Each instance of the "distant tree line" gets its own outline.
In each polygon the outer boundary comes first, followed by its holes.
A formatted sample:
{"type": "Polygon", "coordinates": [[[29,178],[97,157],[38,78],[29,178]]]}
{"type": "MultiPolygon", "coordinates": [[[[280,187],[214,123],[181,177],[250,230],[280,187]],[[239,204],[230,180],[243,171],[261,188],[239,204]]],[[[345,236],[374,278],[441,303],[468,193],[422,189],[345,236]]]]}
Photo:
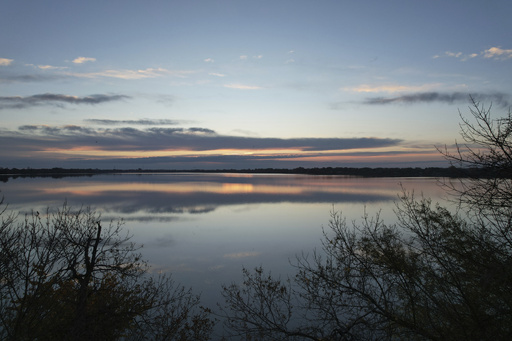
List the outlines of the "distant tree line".
{"type": "Polygon", "coordinates": [[[131,169],[123,170],[109,169],[45,168],[0,168],[0,181],[6,182],[10,179],[29,177],[50,177],[54,178],[73,177],[83,176],[88,177],[101,174],[123,174],[178,173],[182,172],[193,173],[244,173],[267,174],[297,174],[320,175],[339,175],[363,177],[433,177],[462,178],[469,177],[473,178],[498,177],[510,177],[511,175],[505,172],[497,173],[492,169],[481,167],[476,167],[470,168],[450,166],[450,167],[412,167],[402,168],[394,167],[390,168],[382,167],[371,168],[369,167],[360,168],[354,167],[320,167],[308,168],[300,167],[291,169],[281,168],[230,169],[217,169],[213,170],[195,169],[186,170],[138,169],[131,169]]]}

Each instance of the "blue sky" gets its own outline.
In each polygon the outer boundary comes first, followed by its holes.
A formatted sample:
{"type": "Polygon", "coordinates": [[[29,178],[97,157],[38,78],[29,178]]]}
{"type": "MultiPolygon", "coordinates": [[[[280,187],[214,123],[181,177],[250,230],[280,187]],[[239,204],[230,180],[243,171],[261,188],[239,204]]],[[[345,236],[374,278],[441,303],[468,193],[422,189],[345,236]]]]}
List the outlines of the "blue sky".
{"type": "Polygon", "coordinates": [[[498,117],[508,112],[512,98],[511,1],[319,1],[21,1],[2,1],[0,15],[0,145],[0,167],[66,167],[167,169],[356,166],[446,166],[434,147],[453,144],[459,133],[459,112],[467,113],[469,94],[485,105],[493,104],[493,111],[498,117]]]}

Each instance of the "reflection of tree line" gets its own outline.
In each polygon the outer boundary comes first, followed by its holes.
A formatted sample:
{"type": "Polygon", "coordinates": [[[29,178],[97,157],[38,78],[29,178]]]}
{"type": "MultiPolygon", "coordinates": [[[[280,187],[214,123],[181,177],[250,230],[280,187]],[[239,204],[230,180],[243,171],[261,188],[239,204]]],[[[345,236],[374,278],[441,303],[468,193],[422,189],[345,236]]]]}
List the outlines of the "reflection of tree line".
{"type": "Polygon", "coordinates": [[[105,174],[109,171],[89,170],[67,169],[15,169],[17,168],[10,169],[6,168],[2,168],[0,171],[0,181],[5,182],[9,181],[9,179],[26,178],[51,177],[50,178],[58,179],[66,177],[90,177],[96,174],[105,174]]]}
{"type": "MultiPolygon", "coordinates": [[[[90,169],[77,169],[55,168],[47,169],[25,168],[21,169],[15,168],[0,168],[0,181],[6,182],[10,179],[22,178],[49,177],[53,178],[76,177],[84,176],[88,177],[101,174],[143,174],[166,173],[238,173],[245,174],[249,173],[256,174],[296,174],[319,175],[340,175],[366,177],[448,177],[452,178],[471,177],[489,177],[489,169],[477,168],[463,168],[451,166],[452,167],[400,168],[397,167],[393,168],[379,167],[375,168],[366,167],[362,168],[352,167],[320,167],[308,168],[300,167],[291,169],[271,168],[242,169],[190,170],[152,170],[132,169],[122,170],[90,169]]],[[[507,176],[505,173],[500,176],[507,176]]]]}

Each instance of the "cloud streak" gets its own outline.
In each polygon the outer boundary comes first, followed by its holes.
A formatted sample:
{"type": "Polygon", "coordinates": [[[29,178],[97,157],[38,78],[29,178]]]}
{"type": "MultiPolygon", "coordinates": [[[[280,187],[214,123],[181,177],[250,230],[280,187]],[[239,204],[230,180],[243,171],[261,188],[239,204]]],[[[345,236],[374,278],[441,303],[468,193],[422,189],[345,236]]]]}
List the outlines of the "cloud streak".
{"type": "MultiPolygon", "coordinates": [[[[150,68],[134,70],[128,69],[110,69],[91,72],[73,72],[69,67],[60,67],[49,65],[41,65],[25,64],[31,66],[43,71],[43,73],[32,73],[12,75],[0,75],[0,83],[15,82],[27,82],[50,81],[62,79],[82,78],[91,79],[96,79],[109,78],[125,80],[137,80],[164,77],[168,77],[185,78],[191,74],[197,73],[199,71],[187,70],[170,70],[163,68],[150,68]]],[[[9,60],[0,58],[0,66],[5,65],[9,65],[9,60]]],[[[211,75],[222,77],[223,75],[216,73],[211,75]]]]}
{"type": "MultiPolygon", "coordinates": [[[[445,56],[458,59],[462,61],[467,61],[478,57],[482,57],[486,59],[505,60],[512,58],[512,49],[503,49],[500,47],[492,47],[478,53],[468,53],[448,51],[444,53],[445,56]]],[[[435,59],[440,58],[440,55],[435,55],[433,58],[435,59]]]]}
{"type": "Polygon", "coordinates": [[[155,78],[165,76],[170,76],[182,78],[186,77],[187,75],[196,72],[194,71],[179,70],[175,71],[162,68],[146,68],[148,69],[134,70],[125,69],[121,70],[115,70],[113,69],[96,72],[86,73],[67,73],[67,75],[75,77],[84,78],[114,78],[128,80],[133,80],[151,78],[155,78]]]}
{"type": "Polygon", "coordinates": [[[21,75],[0,76],[0,83],[5,83],[28,82],[42,82],[51,81],[69,78],[69,76],[64,75],[52,74],[23,74],[21,75]]]}
{"type": "Polygon", "coordinates": [[[484,58],[490,58],[502,60],[508,59],[512,58],[512,49],[502,49],[498,47],[493,47],[488,49],[483,52],[484,58]]]}
{"type": "MultiPolygon", "coordinates": [[[[446,51],[445,54],[446,56],[459,59],[462,61],[466,61],[477,57],[480,55],[477,53],[465,54],[461,52],[456,52],[446,51]]],[[[435,58],[438,58],[440,56],[435,56],[435,58]]],[[[485,52],[485,51],[481,53],[484,54],[485,52]]]]}
{"type": "Polygon", "coordinates": [[[356,87],[348,88],[344,88],[341,90],[362,93],[375,93],[384,92],[388,93],[403,92],[425,92],[440,86],[440,84],[428,84],[417,86],[399,85],[395,84],[381,85],[374,86],[365,84],[363,84],[356,87]]]}
{"type": "Polygon", "coordinates": [[[72,62],[76,64],[82,64],[88,62],[95,62],[96,60],[96,58],[86,57],[76,57],[72,62]]]}
{"type": "Polygon", "coordinates": [[[66,69],[69,67],[63,67],[48,65],[39,65],[35,66],[39,69],[44,70],[59,70],[66,69]]]}
{"type": "Polygon", "coordinates": [[[246,90],[258,90],[263,88],[259,86],[246,85],[242,84],[225,84],[224,87],[233,89],[246,90]]]}
{"type": "Polygon", "coordinates": [[[6,66],[10,65],[13,61],[13,59],[1,58],[0,59],[0,66],[6,66]]]}
{"type": "Polygon", "coordinates": [[[178,120],[162,119],[150,119],[128,120],[121,120],[99,119],[86,119],[83,121],[95,124],[104,125],[137,125],[148,126],[155,125],[153,126],[162,125],[177,125],[183,122],[178,120]]]}
{"type": "Polygon", "coordinates": [[[447,103],[449,104],[461,102],[460,103],[468,102],[470,98],[470,95],[477,101],[491,102],[501,107],[506,107],[510,106],[509,95],[501,93],[480,93],[470,94],[458,92],[447,93],[437,92],[421,92],[417,93],[407,94],[394,97],[371,97],[363,101],[364,104],[373,105],[400,104],[432,103],[447,103]]]}
{"type": "Polygon", "coordinates": [[[124,100],[130,98],[130,96],[122,95],[114,95],[94,94],[89,96],[81,97],[69,95],[46,93],[44,94],[39,94],[25,97],[19,96],[6,96],[0,97],[0,110],[5,109],[22,109],[35,106],[46,105],[62,106],[64,104],[70,104],[79,105],[84,104],[93,105],[108,102],[124,100]]]}

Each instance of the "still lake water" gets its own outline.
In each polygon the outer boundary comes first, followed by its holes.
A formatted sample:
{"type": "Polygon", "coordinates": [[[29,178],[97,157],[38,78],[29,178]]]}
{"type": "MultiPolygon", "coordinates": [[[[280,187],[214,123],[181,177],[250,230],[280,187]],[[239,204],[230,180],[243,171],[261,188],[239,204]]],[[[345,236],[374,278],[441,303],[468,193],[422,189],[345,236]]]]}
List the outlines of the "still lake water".
{"type": "Polygon", "coordinates": [[[0,184],[1,193],[10,210],[23,213],[61,207],[65,201],[74,208],[88,206],[100,212],[104,223],[112,219],[123,218],[125,226],[133,235],[133,241],[144,245],[142,252],[154,271],[171,271],[176,281],[202,294],[202,304],[213,308],[220,297],[221,285],[241,280],[241,267],[253,268],[261,265],[272,273],[285,275],[294,273],[290,261],[303,252],[310,252],[321,245],[322,227],[326,227],[332,210],[342,211],[349,221],[359,220],[366,210],[371,216],[381,210],[381,216],[388,224],[395,221],[393,209],[402,185],[407,190],[443,202],[446,195],[433,178],[363,178],[340,176],[321,176],[295,175],[166,173],[162,174],[147,174],[97,175],[89,177],[43,178],[16,178],[0,184]]]}

